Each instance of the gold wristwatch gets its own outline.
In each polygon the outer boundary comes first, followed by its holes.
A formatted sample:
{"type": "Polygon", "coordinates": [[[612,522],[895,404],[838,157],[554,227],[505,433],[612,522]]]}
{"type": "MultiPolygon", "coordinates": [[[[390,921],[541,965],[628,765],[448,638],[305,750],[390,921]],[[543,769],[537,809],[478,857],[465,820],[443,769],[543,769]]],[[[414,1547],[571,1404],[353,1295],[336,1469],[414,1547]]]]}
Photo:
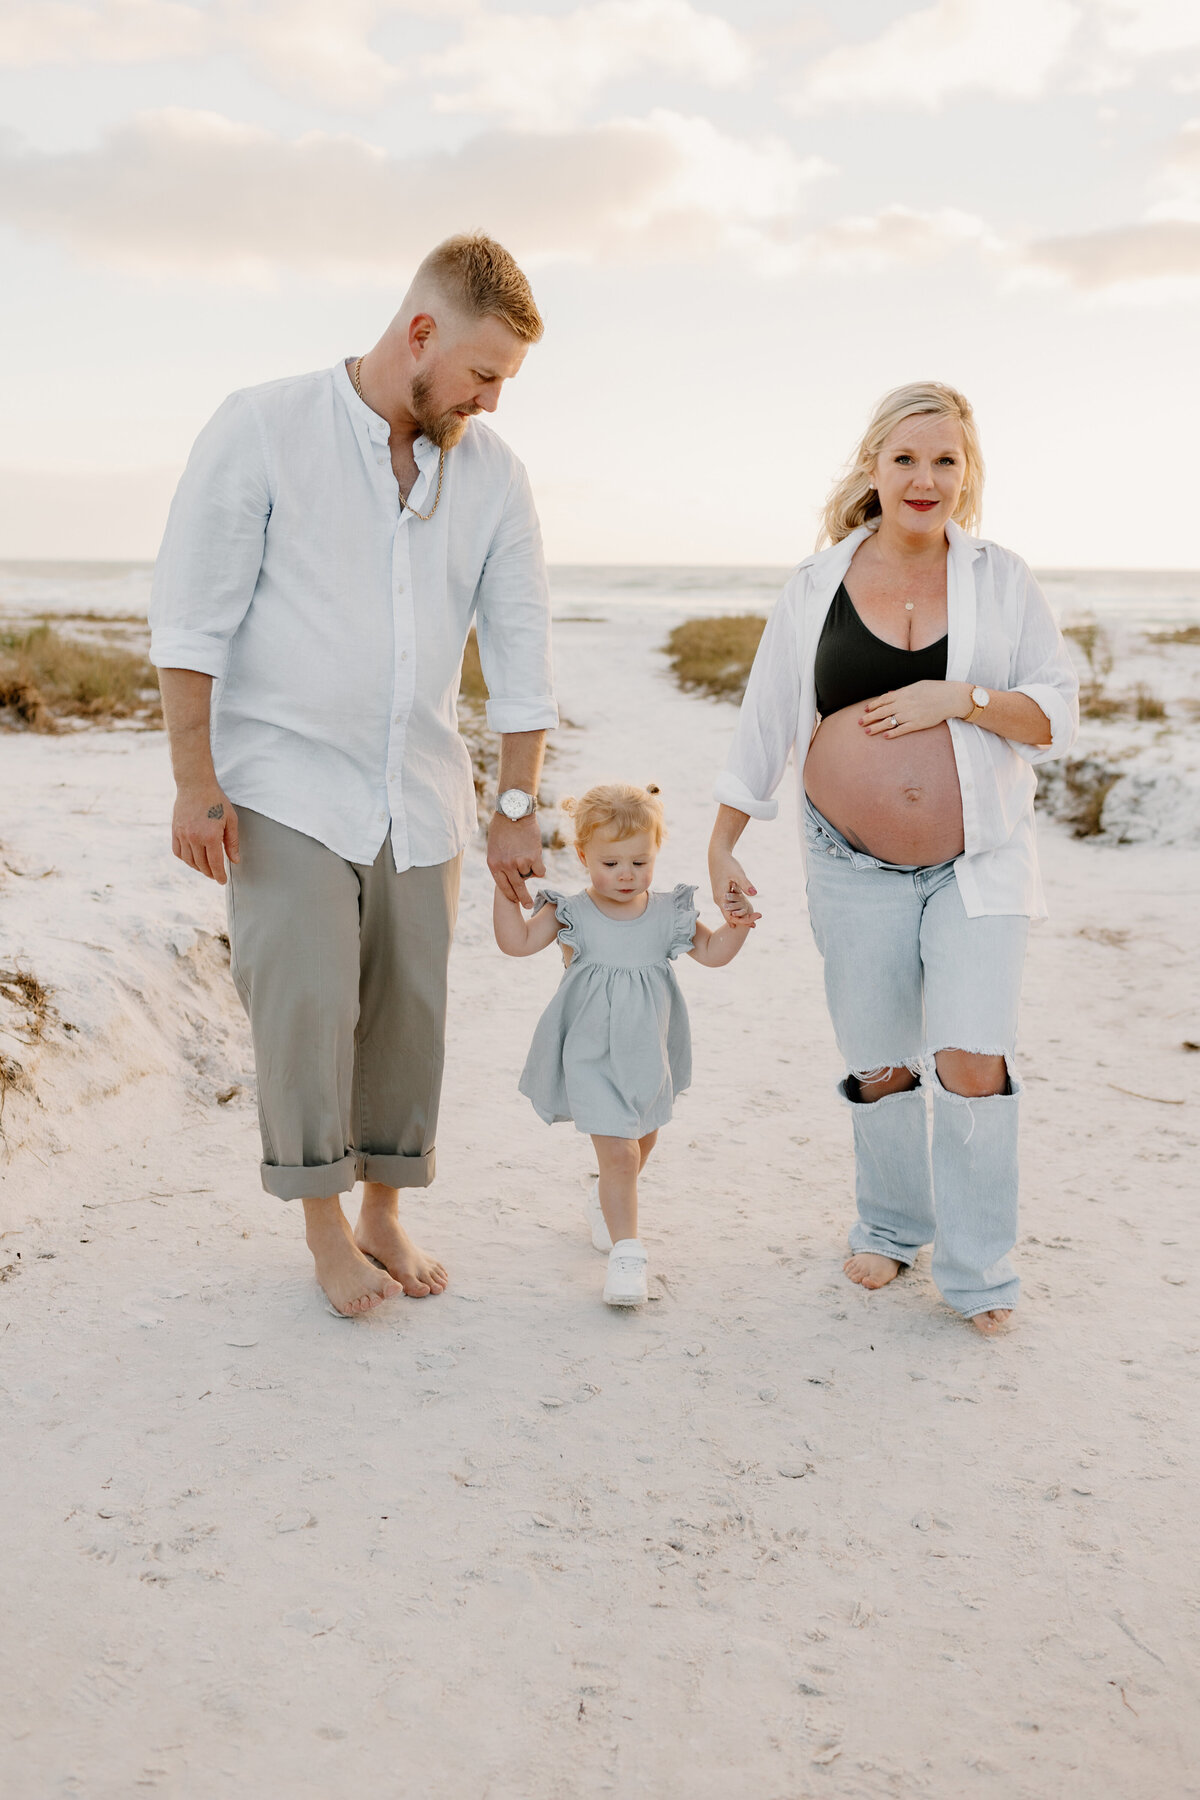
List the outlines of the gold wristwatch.
{"type": "Polygon", "coordinates": [[[991,697],[987,689],[976,685],[971,690],[972,707],[969,713],[964,716],[964,722],[973,723],[977,714],[989,705],[991,697]]]}

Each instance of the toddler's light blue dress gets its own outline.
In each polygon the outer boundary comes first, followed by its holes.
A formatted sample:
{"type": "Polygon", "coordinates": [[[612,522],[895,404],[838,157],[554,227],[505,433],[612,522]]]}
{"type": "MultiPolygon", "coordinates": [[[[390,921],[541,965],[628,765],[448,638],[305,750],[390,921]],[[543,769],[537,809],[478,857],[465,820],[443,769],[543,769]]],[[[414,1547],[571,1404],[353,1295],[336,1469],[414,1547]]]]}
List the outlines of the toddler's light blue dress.
{"type": "Polygon", "coordinates": [[[546,1123],[572,1121],[582,1133],[639,1139],[671,1119],[674,1099],[691,1080],[690,1031],[686,1006],[670,961],[692,948],[697,921],[694,886],[679,885],[670,893],[650,893],[645,911],[633,921],[611,919],[583,892],[571,896],[543,889],[537,895],[533,916],[545,905],[553,905],[559,922],[558,942],[574,952],[552,1001],[539,1020],[518,1087],[546,1123]]]}

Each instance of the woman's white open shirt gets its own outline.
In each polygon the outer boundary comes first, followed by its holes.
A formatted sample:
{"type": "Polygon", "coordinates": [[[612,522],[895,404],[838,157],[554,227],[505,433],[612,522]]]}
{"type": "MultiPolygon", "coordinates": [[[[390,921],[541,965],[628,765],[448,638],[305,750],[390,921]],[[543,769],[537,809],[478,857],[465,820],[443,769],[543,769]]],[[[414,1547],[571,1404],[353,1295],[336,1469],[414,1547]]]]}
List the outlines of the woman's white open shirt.
{"type": "MultiPolygon", "coordinates": [[[[1018,744],[956,718],[949,721],[962,799],[965,848],[954,867],[967,916],[1010,913],[1044,916],[1046,911],[1037,862],[1033,765],[1068,752],[1078,729],[1078,679],[1058,626],[1032,572],[1017,555],[949,524],[947,573],[948,641],[947,679],[1025,693],[1043,710],[1051,726],[1051,744],[1041,747],[1018,744]]],[[[759,819],[773,819],[779,810],[774,795],[793,747],[803,807],[802,768],[817,718],[814,669],[817,646],[828,609],[857,549],[874,527],[867,525],[798,565],[771,614],[753,665],[732,749],[713,792],[719,802],[759,819]]]]}

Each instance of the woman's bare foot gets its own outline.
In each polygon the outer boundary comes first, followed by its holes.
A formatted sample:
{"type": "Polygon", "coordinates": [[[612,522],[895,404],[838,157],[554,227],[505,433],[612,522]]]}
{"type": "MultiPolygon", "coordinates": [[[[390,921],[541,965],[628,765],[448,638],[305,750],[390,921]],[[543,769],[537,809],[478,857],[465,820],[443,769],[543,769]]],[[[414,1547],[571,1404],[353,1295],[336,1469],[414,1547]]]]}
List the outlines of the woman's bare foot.
{"type": "Polygon", "coordinates": [[[385,1270],[378,1269],[357,1247],[339,1201],[335,1196],[332,1202],[305,1202],[306,1240],[314,1259],[317,1278],[333,1309],[348,1318],[370,1310],[401,1290],[400,1284],[385,1270]]]}
{"type": "Polygon", "coordinates": [[[874,1253],[855,1253],[843,1264],[843,1271],[850,1280],[870,1290],[882,1288],[898,1276],[903,1265],[895,1259],[874,1253]]]}
{"type": "Polygon", "coordinates": [[[377,1260],[410,1298],[442,1293],[448,1284],[448,1274],[443,1265],[415,1245],[398,1220],[398,1192],[373,1183],[366,1185],[353,1240],[360,1251],[377,1260]]]}
{"type": "Polygon", "coordinates": [[[1012,1309],[994,1309],[971,1316],[969,1322],[982,1334],[989,1337],[997,1335],[1005,1329],[1012,1317],[1012,1309]]]}

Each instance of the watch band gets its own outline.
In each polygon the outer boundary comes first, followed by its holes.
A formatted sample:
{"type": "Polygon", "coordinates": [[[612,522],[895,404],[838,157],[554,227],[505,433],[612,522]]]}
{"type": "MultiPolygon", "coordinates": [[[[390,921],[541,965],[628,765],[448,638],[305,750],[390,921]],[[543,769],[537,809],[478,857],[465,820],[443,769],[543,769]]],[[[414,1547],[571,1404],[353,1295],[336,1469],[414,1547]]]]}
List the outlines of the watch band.
{"type": "Polygon", "coordinates": [[[963,715],[963,722],[968,723],[974,722],[977,716],[983,715],[986,709],[977,702],[974,697],[975,691],[975,687],[979,684],[973,684],[971,693],[972,703],[972,707],[968,714],[963,715]]]}

